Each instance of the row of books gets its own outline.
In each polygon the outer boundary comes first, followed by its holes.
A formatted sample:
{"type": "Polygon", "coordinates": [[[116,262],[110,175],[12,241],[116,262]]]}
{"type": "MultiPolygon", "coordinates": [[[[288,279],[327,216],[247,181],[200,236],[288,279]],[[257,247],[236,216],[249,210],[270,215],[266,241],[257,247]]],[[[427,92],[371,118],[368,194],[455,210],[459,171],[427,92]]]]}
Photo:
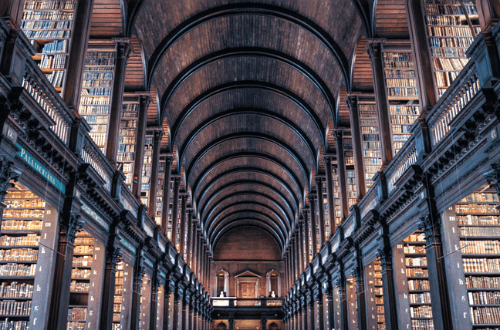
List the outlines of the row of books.
{"type": "Polygon", "coordinates": [[[381,159],[377,157],[381,156],[377,153],[377,155],[372,155],[365,157],[363,163],[365,166],[376,165],[382,165],[381,159]]]}
{"type": "Polygon", "coordinates": [[[469,302],[470,305],[489,305],[500,304],[500,292],[493,292],[490,291],[486,292],[468,292],[469,302]]]}
{"type": "MultiPolygon", "coordinates": [[[[473,37],[471,28],[468,26],[447,27],[437,26],[429,26],[428,29],[428,33],[430,37],[451,37],[449,36],[456,37],[473,37]]],[[[475,33],[479,32],[481,31],[475,31],[477,32],[475,33]]]]}
{"type": "Polygon", "coordinates": [[[14,282],[8,283],[3,281],[0,286],[0,298],[29,298],[33,296],[33,290],[34,286],[31,284],[14,282]]]}
{"type": "Polygon", "coordinates": [[[500,228],[498,227],[462,227],[458,230],[460,230],[460,236],[463,237],[481,237],[488,236],[486,237],[500,236],[500,228]]]}
{"type": "Polygon", "coordinates": [[[445,58],[434,58],[433,60],[435,69],[438,70],[459,71],[461,71],[466,64],[467,66],[468,59],[466,58],[459,58],[455,59],[445,58]]]}
{"type": "MultiPolygon", "coordinates": [[[[499,198],[497,194],[487,193],[473,193],[458,201],[461,203],[486,202],[487,203],[500,203],[499,198]]],[[[494,218],[496,219],[498,220],[498,218],[494,218]]],[[[499,224],[498,222],[496,223],[499,224]]]]}
{"type": "Polygon", "coordinates": [[[415,87],[388,87],[387,89],[387,93],[389,97],[418,97],[418,89],[415,87]]]}
{"type": "Polygon", "coordinates": [[[64,76],[64,71],[60,70],[57,70],[45,75],[48,81],[56,88],[61,88],[64,76]]]}
{"type": "Polygon", "coordinates": [[[64,69],[65,67],[66,60],[67,56],[67,54],[50,54],[48,55],[42,55],[41,62],[40,60],[39,67],[42,69],[64,69]]]}
{"type": "Polygon", "coordinates": [[[34,29],[71,29],[72,27],[72,21],[70,20],[63,21],[61,20],[55,21],[51,20],[35,21],[29,21],[23,20],[21,25],[21,29],[27,30],[34,29]]]}
{"type": "MultiPolygon", "coordinates": [[[[461,240],[460,243],[461,250],[463,254],[500,254],[500,242],[492,240],[478,241],[467,241],[461,240]]],[[[499,229],[498,227],[494,229],[499,229]]]]}
{"type": "Polygon", "coordinates": [[[110,103],[110,97],[108,96],[102,96],[98,97],[94,96],[86,96],[90,94],[82,92],[82,94],[83,94],[81,98],[80,103],[86,105],[109,105],[110,103]]]}
{"type": "Polygon", "coordinates": [[[433,47],[431,50],[432,52],[432,56],[437,57],[466,57],[466,49],[462,48],[437,48],[433,47]]]}
{"type": "Polygon", "coordinates": [[[500,277],[471,276],[467,276],[465,277],[466,287],[469,289],[480,289],[484,288],[491,289],[498,289],[500,292],[500,277]]]}
{"type": "Polygon", "coordinates": [[[68,40],[64,40],[58,41],[60,40],[56,40],[50,43],[47,43],[43,46],[42,53],[43,54],[67,53],[68,49],[68,40]]]}
{"type": "Polygon", "coordinates": [[[90,288],[90,282],[82,282],[74,280],[72,280],[70,286],[70,291],[85,292],[89,292],[90,288]]]}
{"type": "Polygon", "coordinates": [[[390,69],[386,69],[384,70],[385,74],[385,77],[388,78],[416,78],[415,71],[413,70],[400,70],[390,69]]]}
{"type": "Polygon", "coordinates": [[[416,85],[416,79],[398,78],[399,79],[387,78],[386,81],[386,86],[389,87],[415,87],[416,85]]]}
{"type": "Polygon", "coordinates": [[[419,107],[417,106],[409,105],[411,106],[405,105],[390,105],[389,110],[391,115],[418,115],[420,114],[419,107]]]}
{"type": "Polygon", "coordinates": [[[26,265],[19,264],[15,263],[10,263],[8,264],[0,265],[0,276],[34,276],[36,271],[36,264],[26,265]]]}
{"type": "Polygon", "coordinates": [[[69,310],[68,317],[68,321],[77,320],[81,321],[87,319],[87,308],[72,308],[69,310]]]}
{"type": "Polygon", "coordinates": [[[411,318],[432,318],[432,310],[430,305],[425,305],[421,306],[415,307],[410,307],[410,312],[411,318]]]}
{"type": "Polygon", "coordinates": [[[0,301],[0,316],[5,315],[12,316],[10,315],[23,316],[29,316],[31,312],[31,308],[32,302],[30,301],[12,301],[8,300],[6,301],[0,301]]]}
{"type": "Polygon", "coordinates": [[[80,269],[74,268],[72,269],[71,278],[84,279],[89,279],[91,274],[91,270],[89,269],[80,269]]]}
{"type": "Polygon", "coordinates": [[[134,144],[134,146],[136,141],[136,137],[135,135],[133,136],[125,135],[127,136],[120,136],[119,143],[122,144],[134,144]]]}
{"type": "Polygon", "coordinates": [[[451,15],[447,16],[443,16],[427,15],[426,18],[426,23],[429,25],[467,25],[467,20],[465,20],[457,16],[453,16],[451,15]]]}
{"type": "Polygon", "coordinates": [[[408,258],[407,256],[405,259],[405,265],[408,266],[414,266],[423,267],[427,267],[427,261],[426,257],[408,258]]]}
{"type": "MultiPolygon", "coordinates": [[[[111,58],[105,57],[96,57],[90,58],[86,57],[88,58],[84,61],[86,66],[90,66],[89,70],[94,70],[96,69],[91,67],[94,66],[109,66],[111,69],[106,69],[110,71],[114,65],[115,63],[114,57],[109,57],[111,58]]],[[[104,54],[102,53],[97,53],[100,54],[104,54]]]]}
{"type": "Polygon", "coordinates": [[[109,112],[109,105],[107,106],[88,105],[84,106],[80,105],[79,109],[79,113],[83,115],[87,114],[102,115],[107,115],[109,112]]]}
{"type": "MultiPolygon", "coordinates": [[[[402,62],[389,61],[385,61],[384,64],[384,68],[387,69],[391,68],[394,69],[410,68],[414,68],[414,62],[410,61],[411,62],[400,61],[402,62]]],[[[385,52],[384,54],[386,54],[385,52]]]]}
{"type": "Polygon", "coordinates": [[[60,9],[74,9],[77,2],[77,0],[37,0],[33,1],[26,1],[25,4],[24,9],[55,9],[53,10],[60,9]]]}
{"type": "Polygon", "coordinates": [[[99,72],[89,71],[85,71],[83,77],[84,81],[87,80],[112,80],[113,78],[113,73],[111,72],[99,72]]]}
{"type": "Polygon", "coordinates": [[[44,223],[40,220],[4,220],[3,222],[2,220],[1,228],[4,230],[42,230],[42,223],[44,223]]]}
{"type": "Polygon", "coordinates": [[[448,48],[453,49],[456,51],[461,50],[465,56],[466,49],[470,47],[474,39],[470,37],[455,37],[451,36],[447,38],[443,38],[431,37],[429,38],[430,44],[432,49],[441,48],[448,48]]]}
{"type": "MultiPolygon", "coordinates": [[[[83,82],[83,87],[108,87],[112,87],[112,80],[95,80],[85,79],[83,82]]],[[[107,88],[101,93],[97,92],[97,93],[93,90],[88,90],[88,95],[98,95],[96,96],[105,95],[110,95],[111,92],[111,88],[107,88]],[[94,93],[90,92],[93,91],[94,93]]]]}
{"type": "MultiPolygon", "coordinates": [[[[89,123],[91,128],[91,132],[99,132],[103,133],[107,132],[107,130],[108,126],[106,122],[106,124],[97,124],[89,123]]],[[[104,121],[103,119],[99,118],[96,120],[104,121]]]]}
{"type": "Polygon", "coordinates": [[[22,200],[14,199],[6,199],[4,203],[5,204],[7,208],[41,208],[45,207],[45,203],[43,200],[39,199],[26,199],[22,200]]]}
{"type": "Polygon", "coordinates": [[[451,85],[454,80],[458,75],[459,72],[452,71],[450,72],[435,72],[436,77],[436,81],[439,88],[447,87],[451,85]]]}
{"type": "Polygon", "coordinates": [[[91,267],[92,265],[93,260],[93,256],[82,256],[78,257],[73,257],[72,263],[72,267],[91,267]]]}
{"type": "Polygon", "coordinates": [[[40,240],[40,236],[35,234],[29,234],[25,236],[12,236],[2,235],[0,238],[0,246],[38,246],[40,240]]]}
{"type": "Polygon", "coordinates": [[[415,290],[430,290],[430,285],[428,280],[408,280],[408,290],[412,291],[415,290]]]}
{"type": "Polygon", "coordinates": [[[411,324],[412,330],[430,330],[434,329],[433,320],[411,320],[411,324]]]}
{"type": "Polygon", "coordinates": [[[28,39],[68,39],[70,36],[70,31],[68,30],[27,30],[26,29],[25,34],[28,39]]]}
{"type": "Polygon", "coordinates": [[[463,263],[464,271],[467,272],[492,273],[496,273],[500,272],[500,259],[475,258],[463,258],[463,263]]]}
{"type": "Polygon", "coordinates": [[[29,330],[29,322],[27,321],[12,321],[6,320],[4,321],[0,321],[0,330],[29,330]]]}
{"type": "Polygon", "coordinates": [[[407,52],[384,52],[383,54],[384,62],[405,62],[412,66],[413,66],[413,63],[411,53],[407,52]]]}
{"type": "Polygon", "coordinates": [[[415,293],[409,294],[409,299],[411,304],[429,304],[431,303],[431,299],[430,292],[425,292],[423,293],[415,293]]]}
{"type": "Polygon", "coordinates": [[[499,211],[497,210],[495,205],[489,204],[468,204],[464,205],[460,204],[456,204],[455,207],[455,213],[459,214],[462,213],[498,213],[499,211]]]}
{"type": "Polygon", "coordinates": [[[427,269],[419,268],[406,268],[406,273],[407,277],[428,277],[428,271],[427,269]]]}
{"type": "Polygon", "coordinates": [[[423,245],[406,245],[408,246],[404,246],[404,253],[407,254],[426,254],[425,246],[423,245]]]}
{"type": "Polygon", "coordinates": [[[74,250],[74,254],[93,254],[94,251],[93,246],[81,245],[77,245],[74,250]]]}
{"type": "Polygon", "coordinates": [[[38,250],[32,249],[11,249],[7,250],[5,249],[1,249],[0,252],[0,261],[20,261],[18,262],[27,261],[37,261],[38,259],[38,250]]]}
{"type": "Polygon", "coordinates": [[[135,153],[133,152],[118,152],[117,159],[119,161],[133,161],[135,158],[135,153]]]}
{"type": "Polygon", "coordinates": [[[391,115],[391,124],[393,124],[412,125],[418,117],[417,115],[391,115]]]}
{"type": "Polygon", "coordinates": [[[85,322],[76,322],[72,321],[67,323],[67,330],[85,330],[85,322]]]}
{"type": "MultiPolygon", "coordinates": [[[[112,92],[112,88],[107,88],[99,87],[101,88],[95,87],[90,87],[88,88],[84,86],[84,89],[82,89],[82,95],[87,96],[93,96],[91,97],[97,96],[110,96],[112,92]]],[[[84,81],[84,85],[89,83],[86,81],[84,81]]],[[[109,100],[109,97],[107,98],[102,98],[109,100]]],[[[94,83],[93,81],[92,84],[94,83]]]]}
{"type": "Polygon", "coordinates": [[[500,323],[500,307],[471,307],[471,320],[473,324],[496,324],[500,323]]]}
{"type": "Polygon", "coordinates": [[[477,15],[477,11],[475,5],[471,4],[464,4],[464,7],[462,7],[459,2],[453,1],[448,4],[433,4],[425,3],[425,10],[428,15],[465,15],[466,13],[469,15],[477,15]],[[464,10],[465,6],[465,12],[464,10]]]}
{"type": "Polygon", "coordinates": [[[43,20],[73,20],[73,12],[65,11],[39,11],[25,10],[23,13],[23,21],[26,20],[32,20],[36,21],[43,20]]]}

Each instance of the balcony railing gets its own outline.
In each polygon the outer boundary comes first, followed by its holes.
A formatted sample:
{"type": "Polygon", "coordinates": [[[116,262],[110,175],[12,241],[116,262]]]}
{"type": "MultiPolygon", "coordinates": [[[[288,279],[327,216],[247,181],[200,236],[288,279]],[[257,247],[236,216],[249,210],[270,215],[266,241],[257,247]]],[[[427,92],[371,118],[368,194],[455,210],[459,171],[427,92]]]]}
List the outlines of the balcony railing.
{"type": "Polygon", "coordinates": [[[94,170],[98,173],[100,177],[104,180],[105,184],[104,186],[107,191],[110,191],[111,187],[111,179],[113,175],[113,168],[109,162],[104,156],[103,154],[89,135],[86,134],[83,149],[81,155],[83,161],[91,165],[94,170]]]}
{"type": "Polygon", "coordinates": [[[282,306],[283,302],[283,298],[258,298],[254,299],[250,298],[221,297],[212,298],[212,306],[217,307],[274,307],[278,307],[282,306]]]}

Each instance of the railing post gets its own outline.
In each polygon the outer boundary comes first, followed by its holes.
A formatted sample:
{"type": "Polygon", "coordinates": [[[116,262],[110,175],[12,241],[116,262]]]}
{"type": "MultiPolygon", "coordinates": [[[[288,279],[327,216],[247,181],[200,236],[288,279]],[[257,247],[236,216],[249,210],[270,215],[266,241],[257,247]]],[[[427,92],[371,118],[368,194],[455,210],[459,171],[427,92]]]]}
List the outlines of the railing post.
{"type": "Polygon", "coordinates": [[[2,73],[13,86],[22,86],[23,82],[23,78],[26,72],[26,63],[33,54],[33,49],[30,44],[29,41],[21,30],[11,30],[9,35],[5,43],[4,50],[0,67],[0,73],[2,73]]]}

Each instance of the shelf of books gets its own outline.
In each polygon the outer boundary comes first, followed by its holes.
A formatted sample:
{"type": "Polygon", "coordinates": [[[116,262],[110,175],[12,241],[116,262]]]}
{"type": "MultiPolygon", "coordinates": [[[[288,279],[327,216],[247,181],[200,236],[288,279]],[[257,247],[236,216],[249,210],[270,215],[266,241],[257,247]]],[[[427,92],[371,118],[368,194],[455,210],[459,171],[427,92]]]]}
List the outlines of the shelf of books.
{"type": "Polygon", "coordinates": [[[335,227],[340,226],[341,222],[341,210],[340,193],[339,180],[337,172],[336,164],[333,165],[332,173],[334,200],[335,223],[335,227]]]}
{"type": "Polygon", "coordinates": [[[72,264],[70,291],[70,298],[67,322],[67,330],[91,329],[97,320],[100,297],[100,282],[103,264],[103,255],[104,249],[103,245],[87,232],[84,230],[79,230],[76,235],[72,264]]]}
{"type": "Polygon", "coordinates": [[[460,247],[464,273],[472,324],[474,329],[491,329],[500,327],[500,214],[497,208],[499,204],[499,198],[493,191],[487,190],[482,192],[476,192],[469,195],[454,206],[457,224],[459,229],[460,247]]]}
{"type": "Polygon", "coordinates": [[[137,125],[139,104],[138,101],[124,100],[122,108],[122,116],[120,125],[119,140],[119,144],[117,157],[117,161],[122,164],[122,170],[125,176],[125,183],[129,189],[132,189],[132,185],[134,172],[134,168],[136,141],[137,125]]]}
{"type": "Polygon", "coordinates": [[[46,294],[33,289],[41,285],[50,287],[50,275],[52,271],[51,251],[47,251],[46,246],[53,248],[54,244],[54,227],[57,217],[55,209],[49,206],[38,196],[19,183],[15,183],[8,191],[4,201],[6,208],[3,213],[0,240],[0,329],[27,329],[42,325],[48,303],[46,294]],[[36,310],[31,306],[37,306],[36,310]],[[37,273],[38,264],[40,268],[37,273]]]}
{"type": "Polygon", "coordinates": [[[141,292],[140,305],[139,328],[145,330],[149,329],[150,317],[150,313],[149,315],[150,310],[151,298],[151,277],[147,274],[145,274],[142,279],[141,292]]]}
{"type": "Polygon", "coordinates": [[[476,6],[474,1],[470,0],[425,0],[423,3],[425,14],[425,20],[430,49],[430,53],[434,66],[434,72],[438,90],[438,96],[441,97],[468,62],[466,51],[473,42],[476,35],[481,32],[476,6]]]}
{"type": "Polygon", "coordinates": [[[150,185],[152,165],[153,147],[153,136],[146,136],[144,150],[144,155],[142,179],[141,188],[141,203],[149,207],[149,199],[150,185]]]}
{"type": "Polygon", "coordinates": [[[106,147],[109,116],[111,106],[112,90],[115,67],[115,52],[106,51],[88,50],[86,56],[79,110],[79,114],[84,118],[91,127],[90,136],[101,150],[104,154],[106,147]]]}
{"type": "Polygon", "coordinates": [[[163,204],[164,185],[165,167],[166,163],[164,157],[160,157],[160,159],[158,167],[158,175],[156,195],[156,204],[155,217],[154,219],[157,225],[161,225],[162,218],[163,204]]]}
{"type": "Polygon", "coordinates": [[[398,291],[398,296],[404,298],[398,304],[400,309],[397,314],[401,316],[401,324],[413,330],[430,330],[434,329],[432,314],[431,303],[430,287],[428,275],[425,234],[420,230],[415,232],[406,238],[401,243],[396,245],[394,249],[394,257],[395,269],[401,269],[401,273],[396,273],[397,278],[396,280],[399,286],[398,291]]]}
{"type": "Polygon", "coordinates": [[[328,240],[329,238],[330,229],[329,212],[328,199],[326,185],[326,180],[322,180],[322,193],[324,212],[324,228],[323,228],[325,235],[325,239],[328,240]]]}
{"type": "Polygon", "coordinates": [[[343,137],[343,143],[344,151],[345,159],[344,157],[345,162],[347,191],[348,197],[348,206],[349,208],[357,202],[356,180],[354,168],[354,157],[352,139],[351,137],[343,137]]]}
{"type": "Polygon", "coordinates": [[[129,313],[132,290],[132,282],[131,278],[132,270],[132,266],[128,263],[120,259],[116,266],[114,299],[112,330],[124,330],[129,328],[129,313]]]}
{"type": "Polygon", "coordinates": [[[413,58],[409,49],[407,52],[400,51],[396,52],[383,51],[384,61],[384,70],[391,122],[393,146],[394,156],[401,149],[403,145],[410,136],[410,128],[417,119],[419,114],[418,97],[418,91],[413,58]]]}
{"type": "Polygon", "coordinates": [[[24,2],[23,19],[21,23],[21,28],[34,47],[36,53],[33,57],[49,81],[55,88],[59,92],[61,92],[65,77],[65,71],[67,68],[67,60],[69,53],[69,46],[72,35],[73,24],[77,0],[40,0],[32,1],[28,0],[24,2]]]}
{"type": "Polygon", "coordinates": [[[381,264],[379,259],[377,259],[365,267],[366,294],[367,314],[367,329],[372,330],[386,330],[384,308],[382,274],[381,273],[382,269],[381,264]]]}
{"type": "Polygon", "coordinates": [[[347,301],[348,323],[349,324],[348,329],[351,330],[358,329],[358,314],[357,293],[356,280],[354,276],[349,276],[346,280],[346,297],[347,301]]]}
{"type": "Polygon", "coordinates": [[[375,103],[358,103],[361,133],[361,139],[363,151],[363,158],[366,188],[369,189],[373,184],[373,176],[379,171],[382,164],[381,155],[381,148],[379,134],[379,126],[377,114],[377,107],[375,103]]]}
{"type": "Polygon", "coordinates": [[[341,330],[342,328],[342,319],[341,300],[344,300],[341,296],[341,292],[338,286],[334,286],[333,289],[333,309],[334,315],[333,319],[332,330],[341,330]]]}
{"type": "Polygon", "coordinates": [[[173,212],[172,214],[173,206],[173,190],[174,182],[172,181],[170,181],[169,186],[170,191],[169,194],[170,197],[168,203],[169,203],[167,225],[167,237],[170,242],[172,239],[172,218],[173,212]]]}
{"type": "Polygon", "coordinates": [[[156,315],[157,317],[156,323],[157,329],[164,329],[164,321],[165,323],[164,316],[164,308],[165,292],[164,285],[159,285],[157,291],[156,315]]]}

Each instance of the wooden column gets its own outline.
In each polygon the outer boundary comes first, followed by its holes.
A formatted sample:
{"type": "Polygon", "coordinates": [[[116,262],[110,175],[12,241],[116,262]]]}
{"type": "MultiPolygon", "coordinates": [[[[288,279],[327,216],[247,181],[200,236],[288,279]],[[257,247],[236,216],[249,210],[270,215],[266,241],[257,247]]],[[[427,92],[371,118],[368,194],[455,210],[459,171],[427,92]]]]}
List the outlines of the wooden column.
{"type": "Polygon", "coordinates": [[[326,240],[325,237],[325,224],[324,213],[323,192],[323,179],[320,177],[316,177],[315,180],[318,194],[317,198],[318,204],[318,209],[319,231],[319,239],[320,251],[326,240]]]}
{"type": "Polygon", "coordinates": [[[298,231],[298,244],[299,242],[298,256],[299,270],[301,274],[303,272],[305,268],[303,267],[304,263],[303,259],[304,257],[304,252],[303,229],[302,231],[303,224],[303,220],[299,219],[298,224],[297,233],[298,231]]]}
{"type": "Polygon", "coordinates": [[[201,229],[199,226],[197,229],[198,236],[197,237],[197,243],[198,247],[197,252],[197,263],[196,267],[197,271],[197,277],[201,284],[201,272],[202,252],[202,246],[201,229]]]}
{"type": "Polygon", "coordinates": [[[173,194],[172,216],[171,239],[173,247],[177,250],[177,248],[176,244],[178,235],[177,236],[178,216],[178,211],[179,191],[180,177],[175,177],[174,180],[173,194]]]}
{"type": "Polygon", "coordinates": [[[126,67],[127,61],[131,51],[131,47],[129,41],[118,41],[116,45],[116,55],[115,74],[113,82],[112,96],[109,117],[108,133],[106,147],[106,157],[113,165],[117,165],[117,155],[119,143],[119,134],[122,115],[122,111],[123,95],[125,83],[126,67]]]}
{"type": "Polygon", "coordinates": [[[367,313],[365,296],[364,277],[362,265],[361,258],[360,256],[356,256],[359,266],[355,270],[354,276],[356,281],[357,307],[358,325],[360,329],[367,329],[367,322],[366,317],[367,313]]]}
{"type": "Polygon", "coordinates": [[[167,280],[167,282],[165,285],[164,303],[163,312],[164,316],[163,329],[161,330],[169,330],[173,329],[173,325],[171,309],[172,299],[172,289],[170,285],[167,280]]]}
{"type": "Polygon", "coordinates": [[[314,330],[309,328],[308,315],[308,311],[307,304],[304,300],[304,302],[302,302],[301,311],[300,317],[301,323],[299,326],[299,328],[301,328],[305,330],[314,330]]]}
{"type": "Polygon", "coordinates": [[[334,301],[333,292],[333,288],[331,287],[331,283],[328,284],[327,292],[328,312],[328,319],[330,327],[330,329],[335,329],[334,307],[334,301]]]}
{"type": "Polygon", "coordinates": [[[159,162],[161,143],[162,131],[155,131],[153,139],[153,150],[151,168],[150,188],[149,205],[148,213],[150,218],[153,220],[155,219],[156,210],[158,178],[159,162]]]}
{"type": "Polygon", "coordinates": [[[346,178],[345,161],[343,145],[343,131],[341,130],[334,131],[337,154],[337,170],[338,180],[340,195],[340,204],[341,218],[340,216],[342,222],[347,218],[348,214],[348,199],[346,182],[346,178]]]}
{"type": "Polygon", "coordinates": [[[186,261],[185,257],[186,241],[185,242],[186,236],[186,224],[187,220],[186,219],[187,213],[186,209],[187,199],[187,193],[183,193],[181,196],[181,210],[180,227],[179,248],[179,253],[184,260],[185,261],[186,261]]]}
{"type": "Polygon", "coordinates": [[[118,246],[120,239],[116,234],[116,226],[112,226],[111,232],[112,232],[108,241],[108,245],[106,251],[106,261],[103,285],[103,291],[101,303],[100,329],[110,329],[112,326],[113,317],[114,297],[115,286],[116,264],[121,256],[122,252],[118,246]]]}
{"type": "Polygon", "coordinates": [[[147,120],[147,110],[149,106],[150,100],[150,96],[145,94],[140,96],[139,110],[138,123],[136,138],[136,145],[134,165],[134,174],[132,186],[132,191],[133,195],[139,199],[141,195],[142,178],[144,158],[144,151],[146,130],[147,120]]]}
{"type": "Polygon", "coordinates": [[[346,291],[346,281],[345,277],[343,273],[343,267],[341,267],[337,284],[339,290],[340,308],[340,323],[341,325],[340,330],[349,330],[348,317],[348,299],[346,291]]]}
{"type": "Polygon", "coordinates": [[[379,133],[381,145],[381,153],[382,163],[381,170],[385,169],[391,161],[393,157],[391,129],[391,124],[389,114],[388,101],[385,84],[384,73],[384,67],[382,53],[382,47],[381,40],[371,40],[369,43],[368,53],[370,57],[371,61],[373,76],[375,97],[377,105],[377,113],[379,124],[379,133]]]}
{"type": "Polygon", "coordinates": [[[182,328],[180,329],[185,330],[190,330],[189,327],[187,320],[188,322],[188,309],[189,301],[185,294],[184,297],[182,305],[182,328]]]}
{"type": "Polygon", "coordinates": [[[481,29],[484,32],[490,32],[491,28],[497,24],[500,19],[500,0],[480,0],[475,2],[476,3],[481,29]]]}
{"type": "Polygon", "coordinates": [[[180,292],[178,288],[175,293],[174,299],[173,318],[173,329],[181,330],[182,326],[182,320],[180,311],[182,310],[182,292],[180,292]]]}
{"type": "Polygon", "coordinates": [[[324,321],[323,317],[324,315],[323,306],[323,302],[321,293],[319,293],[319,294],[316,298],[317,308],[316,306],[317,314],[317,319],[316,326],[317,324],[317,329],[322,330],[324,329],[324,321]]]}
{"type": "Polygon", "coordinates": [[[131,330],[140,330],[140,313],[141,297],[142,279],[145,273],[145,270],[143,264],[143,259],[142,252],[139,248],[137,253],[136,260],[133,277],[133,286],[131,308],[131,330]]]}
{"type": "Polygon", "coordinates": [[[335,233],[336,228],[335,219],[335,207],[334,200],[333,183],[332,164],[332,160],[330,156],[325,156],[323,159],[325,164],[326,184],[327,196],[329,212],[329,216],[330,230],[329,236],[332,237],[335,233]]]}
{"type": "Polygon", "coordinates": [[[366,193],[366,188],[364,168],[363,157],[362,138],[362,134],[360,129],[358,101],[358,96],[354,95],[349,95],[347,99],[347,103],[349,107],[350,113],[350,122],[353,150],[355,170],[356,183],[357,195],[357,201],[360,201],[366,193]]]}
{"type": "Polygon", "coordinates": [[[306,269],[308,264],[310,263],[310,245],[309,226],[309,221],[308,214],[309,210],[307,209],[303,209],[302,212],[303,210],[304,225],[305,239],[304,243],[306,244],[304,259],[305,263],[304,265],[304,269],[306,269]]]}
{"type": "Polygon", "coordinates": [[[192,248],[193,248],[192,239],[193,238],[192,231],[192,221],[193,211],[190,207],[187,211],[187,227],[186,248],[186,262],[189,266],[192,271],[192,257],[193,253],[192,248]]]}
{"type": "Polygon", "coordinates": [[[382,240],[381,245],[377,252],[381,262],[381,272],[382,276],[384,307],[386,330],[398,330],[398,321],[396,299],[396,292],[393,265],[393,260],[392,249],[388,235],[389,230],[387,225],[383,225],[381,229],[381,234],[382,240]]]}
{"type": "Polygon", "coordinates": [[[158,311],[158,291],[160,284],[160,276],[158,267],[158,263],[156,260],[153,275],[151,279],[152,280],[151,287],[151,299],[149,317],[149,330],[157,330],[157,326],[158,320],[157,321],[158,311]]]}
{"type": "Polygon", "coordinates": [[[296,244],[296,240],[294,236],[293,236],[290,242],[291,246],[292,258],[291,257],[292,263],[292,271],[293,277],[292,275],[293,282],[295,282],[298,276],[297,275],[297,257],[295,245],[296,244]]]}
{"type": "Polygon", "coordinates": [[[424,14],[422,8],[422,4],[420,0],[407,0],[405,2],[412,48],[413,56],[415,63],[415,70],[419,95],[419,103],[422,115],[427,114],[436,103],[439,98],[437,85],[432,68],[433,62],[429,50],[430,49],[427,38],[425,29],[427,29],[425,22],[424,14]]]}
{"type": "Polygon", "coordinates": [[[168,222],[170,198],[171,173],[171,169],[173,160],[173,156],[169,155],[166,158],[165,168],[164,181],[163,199],[162,212],[162,233],[167,237],[168,222]]]}
{"type": "Polygon", "coordinates": [[[8,1],[0,1],[0,14],[7,23],[9,23],[10,27],[18,29],[20,28],[23,16],[23,12],[25,0],[12,0],[8,1]]]}
{"type": "Polygon", "coordinates": [[[309,199],[310,214],[311,228],[311,241],[312,247],[313,259],[318,252],[317,243],[317,222],[315,206],[315,200],[314,200],[316,196],[315,194],[310,193],[308,197],[309,199]]]}
{"type": "Polygon", "coordinates": [[[72,33],[70,44],[70,52],[67,59],[67,67],[64,80],[62,86],[62,98],[68,106],[78,112],[78,108],[81,94],[82,82],[83,75],[88,43],[90,32],[90,25],[94,0],[89,0],[87,1],[78,1],[74,17],[72,33]]]}
{"type": "Polygon", "coordinates": [[[197,221],[193,219],[193,247],[192,266],[192,270],[195,275],[197,274],[197,270],[198,270],[197,264],[199,256],[198,251],[198,230],[197,221]]]}

